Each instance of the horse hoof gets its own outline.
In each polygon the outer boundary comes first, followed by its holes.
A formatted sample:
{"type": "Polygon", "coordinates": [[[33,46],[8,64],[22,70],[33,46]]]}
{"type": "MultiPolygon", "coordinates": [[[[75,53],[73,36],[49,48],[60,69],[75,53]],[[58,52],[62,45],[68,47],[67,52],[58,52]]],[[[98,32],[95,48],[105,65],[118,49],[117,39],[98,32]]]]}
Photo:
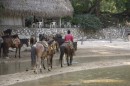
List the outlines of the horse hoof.
{"type": "Polygon", "coordinates": [[[34,71],[35,74],[38,74],[36,73],[38,72],[34,71]]]}
{"type": "Polygon", "coordinates": [[[5,57],[5,59],[9,59],[9,57],[5,57]]]}
{"type": "Polygon", "coordinates": [[[42,69],[40,69],[40,73],[42,73],[42,69]]]}
{"type": "Polygon", "coordinates": [[[49,68],[48,71],[51,71],[49,68]]]}

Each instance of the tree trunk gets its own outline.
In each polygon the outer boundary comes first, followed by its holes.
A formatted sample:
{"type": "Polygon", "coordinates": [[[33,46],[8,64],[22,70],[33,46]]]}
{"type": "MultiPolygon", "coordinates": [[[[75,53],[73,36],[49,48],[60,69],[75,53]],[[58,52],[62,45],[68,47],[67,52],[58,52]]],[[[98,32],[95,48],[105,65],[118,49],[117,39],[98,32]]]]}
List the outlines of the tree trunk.
{"type": "Polygon", "coordinates": [[[94,5],[89,9],[89,13],[92,14],[96,14],[96,16],[99,16],[100,14],[100,4],[101,0],[95,0],[94,3],[94,5]]]}

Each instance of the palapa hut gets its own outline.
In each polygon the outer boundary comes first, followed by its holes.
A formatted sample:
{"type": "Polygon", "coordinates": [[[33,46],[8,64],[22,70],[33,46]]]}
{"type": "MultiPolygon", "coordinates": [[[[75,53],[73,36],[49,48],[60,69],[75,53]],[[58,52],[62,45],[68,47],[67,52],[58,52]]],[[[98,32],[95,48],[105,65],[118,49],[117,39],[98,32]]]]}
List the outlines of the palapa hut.
{"type": "Polygon", "coordinates": [[[1,12],[2,16],[0,18],[0,25],[11,25],[20,26],[24,26],[25,20],[26,17],[29,16],[34,16],[34,15],[39,17],[46,18],[58,18],[60,19],[61,17],[68,16],[72,16],[73,12],[73,8],[72,8],[70,0],[0,0],[0,3],[2,3],[4,8],[5,9],[1,12]]]}

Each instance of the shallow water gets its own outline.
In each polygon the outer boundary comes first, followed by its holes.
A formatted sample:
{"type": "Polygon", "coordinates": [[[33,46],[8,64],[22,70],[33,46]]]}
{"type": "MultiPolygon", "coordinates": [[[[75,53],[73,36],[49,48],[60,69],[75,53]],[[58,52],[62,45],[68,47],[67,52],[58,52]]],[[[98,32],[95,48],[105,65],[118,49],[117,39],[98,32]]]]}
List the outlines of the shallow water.
{"type": "Polygon", "coordinates": [[[53,76],[46,78],[40,79],[33,81],[25,82],[12,85],[10,86],[130,86],[130,66],[121,66],[117,67],[113,67],[105,68],[94,69],[82,71],[75,72],[63,74],[53,76]]]}
{"type": "MultiPolygon", "coordinates": [[[[0,75],[12,74],[15,73],[22,72],[28,70],[32,69],[31,68],[31,62],[29,61],[17,61],[9,62],[3,61],[5,62],[1,62],[0,65],[0,75]]],[[[107,61],[115,60],[119,59],[117,60],[125,59],[126,59],[126,60],[130,58],[129,56],[104,56],[106,57],[102,56],[98,56],[94,57],[88,57],[74,58],[73,63],[74,64],[84,63],[88,62],[87,63],[92,62],[103,61],[107,61]]],[[[53,66],[61,66],[59,64],[59,60],[57,59],[56,58],[53,62],[53,66]]],[[[47,63],[46,62],[45,60],[45,67],[47,63]]],[[[65,64],[66,66],[66,61],[64,62],[65,64]]]]}
{"type": "Polygon", "coordinates": [[[11,74],[24,71],[29,70],[27,69],[31,68],[31,63],[29,61],[25,62],[22,62],[16,61],[14,62],[1,62],[0,65],[0,75],[11,74]]]}

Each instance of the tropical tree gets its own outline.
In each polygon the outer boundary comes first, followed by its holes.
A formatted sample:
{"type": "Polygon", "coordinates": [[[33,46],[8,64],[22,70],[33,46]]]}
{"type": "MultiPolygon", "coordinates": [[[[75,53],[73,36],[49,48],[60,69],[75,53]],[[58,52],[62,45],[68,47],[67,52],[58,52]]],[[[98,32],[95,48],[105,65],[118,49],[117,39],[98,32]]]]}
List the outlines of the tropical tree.
{"type": "Polygon", "coordinates": [[[1,1],[0,4],[0,15],[1,17],[4,7],[1,1]]]}

